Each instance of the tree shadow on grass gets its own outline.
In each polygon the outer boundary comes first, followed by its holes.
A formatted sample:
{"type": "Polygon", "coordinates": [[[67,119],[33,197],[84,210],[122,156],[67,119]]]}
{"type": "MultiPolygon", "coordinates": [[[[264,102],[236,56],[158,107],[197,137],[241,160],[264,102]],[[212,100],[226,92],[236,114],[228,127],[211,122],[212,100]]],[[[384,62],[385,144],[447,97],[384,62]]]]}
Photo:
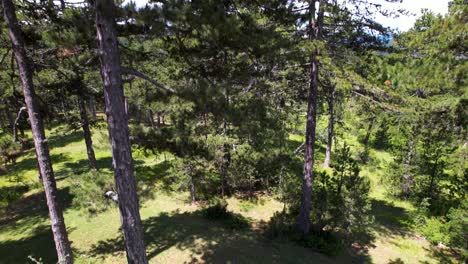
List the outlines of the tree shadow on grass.
{"type": "MultiPolygon", "coordinates": [[[[63,164],[63,168],[57,171],[57,174],[63,175],[67,175],[74,174],[74,175],[81,174],[88,172],[91,170],[89,164],[89,160],[87,159],[83,159],[79,160],[70,162],[66,162],[63,164]]],[[[104,157],[97,159],[96,162],[98,169],[112,169],[112,157],[104,157]]]]}
{"type": "MultiPolygon", "coordinates": [[[[57,259],[52,231],[50,225],[36,225],[33,230],[27,230],[33,235],[16,240],[8,240],[0,242],[0,264],[15,263],[34,263],[29,259],[29,255],[41,263],[57,263],[57,259]]],[[[72,230],[68,230],[69,233],[72,230]]]]}
{"type": "Polygon", "coordinates": [[[137,180],[142,181],[147,184],[153,185],[157,182],[161,182],[165,185],[169,185],[173,183],[169,176],[169,170],[172,165],[171,161],[166,160],[157,164],[149,166],[143,165],[136,163],[135,168],[136,176],[137,180]]]}
{"type": "MultiPolygon", "coordinates": [[[[188,254],[188,259],[185,263],[293,263],[335,263],[331,258],[315,253],[308,249],[286,242],[279,244],[274,241],[265,240],[261,234],[251,230],[233,230],[225,228],[222,223],[207,220],[198,212],[182,213],[163,213],[156,217],[152,217],[143,221],[148,256],[150,259],[167,250],[174,247],[188,254]]],[[[97,257],[104,257],[110,254],[117,254],[124,250],[123,240],[120,235],[116,238],[100,241],[91,248],[90,255],[97,257]]]]}
{"type": "MultiPolygon", "coordinates": [[[[14,165],[9,165],[6,170],[10,172],[2,175],[2,176],[6,176],[5,177],[14,175],[18,175],[20,176],[26,172],[31,171],[38,171],[38,166],[37,159],[35,154],[33,154],[33,156],[25,158],[21,160],[14,165]]],[[[70,158],[63,154],[52,154],[50,156],[53,164],[64,162],[68,160],[70,160],[70,158]]]]}
{"type": "Polygon", "coordinates": [[[405,264],[403,260],[401,258],[397,258],[395,259],[389,260],[387,264],[405,264]]]}
{"type": "Polygon", "coordinates": [[[51,148],[59,148],[64,147],[72,143],[78,142],[84,139],[83,132],[80,130],[75,130],[72,132],[58,134],[60,133],[55,133],[52,135],[48,137],[48,141],[51,148]]]}
{"type": "MultiPolygon", "coordinates": [[[[373,199],[371,201],[372,208],[370,214],[370,215],[374,217],[374,221],[366,232],[360,234],[353,238],[353,242],[348,249],[349,254],[353,259],[353,263],[372,263],[369,253],[369,249],[376,247],[375,242],[377,238],[376,236],[389,237],[401,236],[403,237],[411,235],[411,219],[409,213],[403,208],[396,206],[389,202],[381,200],[373,199]]],[[[393,263],[399,263],[397,258],[396,262],[390,262],[393,263]]]]}
{"type": "Polygon", "coordinates": [[[406,209],[396,206],[391,203],[386,201],[373,199],[371,202],[372,204],[372,209],[371,213],[374,217],[375,221],[373,226],[377,232],[387,234],[396,234],[405,236],[410,232],[411,224],[411,217],[406,209]]]}
{"type": "MultiPolygon", "coordinates": [[[[2,216],[0,216],[0,226],[12,224],[14,225],[18,220],[29,221],[33,220],[37,223],[42,221],[48,217],[48,210],[44,192],[42,191],[28,196],[18,200],[11,205],[9,210],[2,216]]],[[[66,187],[58,190],[58,200],[61,207],[63,211],[64,211],[71,206],[74,197],[70,191],[70,187],[66,187]]],[[[21,229],[16,229],[15,232],[21,232],[21,229]]]]}
{"type": "MultiPolygon", "coordinates": [[[[13,186],[6,186],[0,187],[0,213],[5,213],[14,208],[13,206],[15,202],[19,200],[28,190],[29,192],[29,186],[25,185],[15,185],[13,186]]],[[[1,222],[1,216],[0,218],[0,224],[1,222]]]]}
{"type": "MultiPolygon", "coordinates": [[[[83,159],[75,161],[70,162],[66,162],[63,164],[63,168],[57,171],[57,174],[64,175],[68,175],[73,174],[75,175],[85,173],[90,171],[89,161],[86,157],[86,159],[83,159]]],[[[112,170],[112,157],[108,156],[109,157],[102,157],[98,159],[96,159],[96,162],[98,169],[107,169],[112,170]]],[[[138,160],[134,160],[134,164],[136,168],[138,166],[143,163],[143,161],[138,160]]]]}
{"type": "MultiPolygon", "coordinates": [[[[13,203],[9,210],[4,214],[0,216],[0,229],[7,232],[13,236],[23,236],[30,233],[30,236],[16,240],[0,240],[0,264],[7,263],[31,263],[27,256],[32,256],[37,260],[42,259],[43,263],[57,263],[54,241],[48,219],[48,210],[44,192],[38,192],[23,198],[13,203]]],[[[73,198],[69,187],[58,190],[58,199],[61,207],[64,211],[71,206],[73,198]]]]}
{"type": "Polygon", "coordinates": [[[32,256],[37,260],[42,259],[43,263],[56,263],[57,259],[56,255],[54,242],[50,226],[45,225],[41,225],[36,227],[32,232],[31,230],[32,235],[29,237],[17,240],[8,240],[0,242],[0,254],[1,258],[0,263],[30,263],[28,256],[32,256]]]}
{"type": "MultiPolygon", "coordinates": [[[[463,261],[461,257],[458,253],[453,251],[448,248],[444,249],[438,248],[434,246],[430,245],[429,247],[424,247],[424,250],[428,252],[432,259],[437,260],[438,263],[450,264],[455,263],[463,263],[463,261]]],[[[428,263],[427,261],[425,262],[420,262],[423,263],[428,263]]]]}

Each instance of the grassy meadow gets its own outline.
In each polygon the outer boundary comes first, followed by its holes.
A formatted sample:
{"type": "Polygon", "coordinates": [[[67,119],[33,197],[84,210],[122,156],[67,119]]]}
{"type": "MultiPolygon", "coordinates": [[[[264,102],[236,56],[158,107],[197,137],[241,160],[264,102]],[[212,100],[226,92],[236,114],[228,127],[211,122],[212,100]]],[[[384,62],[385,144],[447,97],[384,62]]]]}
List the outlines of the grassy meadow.
{"type": "MultiPolygon", "coordinates": [[[[203,204],[188,204],[189,194],[185,192],[176,194],[166,190],[158,182],[163,181],[171,162],[170,155],[145,155],[136,149],[134,153],[136,176],[139,184],[153,183],[150,190],[152,197],[142,201],[141,212],[150,263],[358,263],[436,263],[452,260],[443,258],[439,251],[423,238],[413,232],[410,219],[414,207],[408,202],[392,200],[386,196],[383,178],[384,168],[391,158],[388,153],[371,150],[372,162],[362,168],[361,174],[369,176],[372,184],[372,212],[374,219],[371,236],[367,245],[358,245],[335,257],[326,256],[312,251],[286,239],[267,239],[263,233],[264,227],[274,213],[283,209],[283,204],[269,194],[260,194],[256,200],[247,200],[234,196],[228,199],[228,209],[249,219],[250,227],[240,231],[231,230],[219,223],[206,219],[200,213],[203,204]]],[[[70,190],[74,187],[75,180],[87,171],[86,148],[80,131],[64,133],[60,126],[47,131],[59,193],[59,197],[77,263],[126,263],[121,234],[119,230],[120,222],[116,206],[94,216],[85,213],[74,206],[73,202],[75,198],[70,190]]],[[[56,259],[53,239],[50,228],[44,194],[38,180],[34,150],[30,150],[17,160],[16,166],[10,165],[0,175],[0,192],[12,188],[22,191],[22,196],[10,204],[10,209],[0,216],[0,263],[55,263],[56,259]]],[[[96,155],[101,170],[110,172],[112,163],[106,130],[95,128],[93,133],[96,155]]],[[[298,135],[291,135],[290,139],[299,145],[303,138],[298,135]]],[[[351,146],[358,147],[357,139],[347,138],[351,146]]]]}

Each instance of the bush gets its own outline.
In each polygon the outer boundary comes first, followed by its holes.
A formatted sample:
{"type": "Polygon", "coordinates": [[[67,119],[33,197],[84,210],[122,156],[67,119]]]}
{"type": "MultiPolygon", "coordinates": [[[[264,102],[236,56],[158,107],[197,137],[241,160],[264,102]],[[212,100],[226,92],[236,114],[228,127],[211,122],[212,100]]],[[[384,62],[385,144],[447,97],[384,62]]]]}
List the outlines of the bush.
{"type": "Polygon", "coordinates": [[[265,231],[265,235],[270,238],[275,238],[284,236],[288,236],[292,234],[294,234],[295,230],[294,229],[295,223],[294,219],[295,219],[292,215],[287,213],[288,212],[282,211],[284,212],[275,212],[268,223],[265,231]]]}
{"type": "Polygon", "coordinates": [[[321,230],[326,226],[335,229],[340,229],[348,233],[353,234],[364,233],[369,224],[373,221],[369,213],[371,206],[369,198],[370,184],[368,179],[359,175],[359,168],[356,161],[351,156],[349,146],[344,145],[344,147],[339,149],[336,154],[332,166],[334,170],[332,175],[327,171],[317,171],[314,186],[315,199],[312,200],[312,222],[321,230]]]}
{"type": "Polygon", "coordinates": [[[463,259],[468,260],[468,201],[465,196],[465,198],[461,205],[457,208],[451,208],[447,216],[448,221],[445,228],[448,239],[448,245],[455,248],[459,248],[461,252],[463,259]]]}
{"type": "Polygon", "coordinates": [[[210,202],[210,205],[206,208],[202,210],[203,216],[211,220],[214,220],[225,219],[229,217],[229,213],[227,209],[227,201],[222,199],[215,199],[210,202]]]}
{"type": "Polygon", "coordinates": [[[228,212],[230,216],[228,218],[225,223],[228,229],[237,230],[245,229],[249,227],[250,225],[250,221],[245,217],[239,214],[235,214],[230,212],[228,212]]]}
{"type": "Polygon", "coordinates": [[[227,204],[226,200],[216,199],[209,203],[211,204],[207,208],[202,209],[202,215],[208,219],[213,220],[219,220],[229,229],[238,230],[248,228],[250,225],[250,221],[242,215],[235,214],[227,210],[227,204]]]}
{"type": "Polygon", "coordinates": [[[378,149],[385,149],[390,146],[390,137],[388,132],[389,128],[389,120],[385,117],[381,119],[380,126],[379,126],[372,141],[373,146],[378,149]]]}
{"type": "Polygon", "coordinates": [[[3,209],[8,209],[11,205],[14,202],[21,198],[23,194],[29,190],[29,187],[25,185],[22,185],[18,186],[4,187],[0,189],[0,208],[3,209]]]}
{"type": "Polygon", "coordinates": [[[218,196],[219,194],[220,178],[215,169],[212,168],[207,160],[196,156],[181,158],[177,158],[171,161],[171,166],[168,177],[166,177],[163,183],[164,188],[176,191],[192,191],[191,187],[192,183],[194,184],[195,198],[198,201],[208,201],[218,196]]]}
{"type": "MultiPolygon", "coordinates": [[[[346,144],[338,149],[332,162],[332,169],[320,170],[314,170],[315,177],[313,185],[313,194],[311,212],[310,216],[312,224],[319,230],[325,229],[343,232],[354,237],[366,234],[369,226],[374,219],[370,213],[371,205],[369,197],[370,187],[370,182],[368,178],[359,175],[360,171],[357,162],[351,155],[350,149],[346,144]]],[[[296,175],[287,176],[288,184],[282,187],[283,195],[280,200],[287,204],[288,214],[297,216],[299,212],[301,192],[301,178],[296,175]]],[[[274,229],[277,224],[272,222],[272,234],[278,233],[274,229]]],[[[272,219],[276,221],[281,219],[272,219]]]]}
{"type": "Polygon", "coordinates": [[[15,142],[14,143],[10,137],[5,136],[0,138],[0,158],[5,164],[9,162],[13,164],[16,164],[16,160],[22,153],[22,147],[20,143],[15,142]]]}
{"type": "Polygon", "coordinates": [[[447,233],[446,232],[446,224],[442,220],[441,218],[431,217],[432,218],[427,218],[424,225],[420,225],[417,229],[419,233],[420,233],[429,241],[434,244],[441,243],[447,245],[449,241],[449,237],[447,233]]]}
{"type": "Polygon", "coordinates": [[[72,193],[75,197],[73,200],[73,205],[80,208],[85,212],[91,215],[97,214],[106,210],[115,204],[112,200],[106,197],[105,194],[108,191],[115,190],[114,179],[112,174],[99,171],[91,171],[87,173],[76,175],[72,180],[73,184],[72,193]]]}
{"type": "Polygon", "coordinates": [[[413,217],[417,232],[425,236],[427,240],[434,244],[442,243],[461,252],[463,260],[468,258],[468,238],[466,234],[468,234],[468,201],[465,199],[459,207],[450,209],[446,217],[429,217],[430,212],[428,208],[429,206],[427,199],[423,199],[422,206],[419,206],[417,212],[413,217]]]}
{"type": "Polygon", "coordinates": [[[331,232],[321,232],[319,233],[311,233],[308,237],[303,240],[305,246],[313,249],[318,252],[331,256],[335,256],[339,254],[343,250],[344,246],[340,239],[339,239],[331,232]]]}
{"type": "Polygon", "coordinates": [[[283,237],[291,239],[306,247],[313,249],[315,251],[331,256],[336,256],[343,250],[344,246],[340,239],[331,231],[327,231],[313,232],[311,229],[311,233],[305,237],[297,231],[296,224],[296,215],[285,211],[281,212],[276,212],[271,218],[267,225],[265,232],[266,237],[271,239],[283,237]]]}

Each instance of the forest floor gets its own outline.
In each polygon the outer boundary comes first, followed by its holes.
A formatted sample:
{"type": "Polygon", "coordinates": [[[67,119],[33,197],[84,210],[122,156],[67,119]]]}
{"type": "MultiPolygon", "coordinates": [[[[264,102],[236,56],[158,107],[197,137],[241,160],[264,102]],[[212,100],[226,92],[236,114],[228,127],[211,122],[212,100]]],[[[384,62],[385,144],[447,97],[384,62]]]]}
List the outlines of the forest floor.
{"type": "MultiPolygon", "coordinates": [[[[142,204],[141,213],[144,227],[148,253],[151,263],[350,263],[448,263],[452,262],[423,238],[416,235],[411,229],[410,218],[414,208],[409,202],[392,200],[385,195],[382,177],[384,164],[391,159],[389,153],[373,151],[374,161],[362,169],[362,174],[368,175],[372,181],[372,213],[375,219],[370,242],[360,247],[360,256],[356,258],[347,253],[337,257],[328,257],[283,239],[269,240],[262,235],[261,226],[270,219],[274,212],[282,210],[283,205],[272,197],[261,196],[256,203],[245,201],[238,198],[230,198],[228,209],[243,215],[251,220],[252,226],[244,230],[229,230],[219,223],[208,220],[200,215],[200,206],[187,204],[186,199],[189,194],[181,193],[176,194],[155,190],[153,198],[145,200],[142,204]]],[[[51,152],[59,190],[59,197],[77,263],[126,263],[125,254],[122,250],[123,244],[119,230],[120,222],[117,208],[113,208],[94,217],[90,217],[72,206],[74,197],[70,190],[73,186],[73,177],[79,174],[80,169],[87,166],[85,145],[80,131],[64,134],[57,130],[47,131],[51,148],[51,152]]],[[[23,194],[20,199],[13,203],[7,214],[0,215],[0,263],[32,263],[29,256],[44,263],[55,263],[55,250],[43,193],[38,182],[34,151],[30,152],[18,159],[16,166],[9,166],[7,173],[0,174],[0,192],[14,189],[23,194]]],[[[154,178],[164,174],[168,167],[168,161],[154,156],[146,157],[138,152],[134,153],[136,172],[146,174],[143,178],[154,178]]],[[[98,164],[102,170],[110,170],[111,158],[106,133],[99,130],[94,132],[93,137],[98,164]]]]}

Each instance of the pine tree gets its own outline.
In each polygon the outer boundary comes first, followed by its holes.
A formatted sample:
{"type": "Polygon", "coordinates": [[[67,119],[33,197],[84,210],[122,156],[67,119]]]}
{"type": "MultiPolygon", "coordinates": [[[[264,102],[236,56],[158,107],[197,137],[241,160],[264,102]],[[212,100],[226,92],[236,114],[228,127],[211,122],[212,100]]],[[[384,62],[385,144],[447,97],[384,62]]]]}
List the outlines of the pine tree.
{"type": "Polygon", "coordinates": [[[139,204],[136,189],[136,183],[134,175],[132,153],[129,136],[128,121],[128,117],[125,108],[123,89],[122,77],[116,27],[114,17],[117,10],[112,0],[99,0],[95,2],[97,38],[99,45],[99,56],[101,64],[101,73],[104,89],[109,137],[111,142],[114,173],[118,196],[118,201],[127,256],[128,263],[137,264],[141,264],[148,263],[143,236],[143,229],[139,209],[139,204]]]}
{"type": "Polygon", "coordinates": [[[16,16],[14,6],[11,0],[2,0],[5,19],[8,25],[9,33],[16,60],[20,73],[20,78],[22,83],[24,95],[33,134],[39,169],[45,192],[48,207],[52,225],[52,230],[54,238],[58,260],[59,263],[73,263],[73,257],[64,220],[62,211],[58,202],[58,196],[54,173],[50,156],[42,118],[39,110],[32,77],[32,66],[26,51],[21,29],[16,16]]]}

